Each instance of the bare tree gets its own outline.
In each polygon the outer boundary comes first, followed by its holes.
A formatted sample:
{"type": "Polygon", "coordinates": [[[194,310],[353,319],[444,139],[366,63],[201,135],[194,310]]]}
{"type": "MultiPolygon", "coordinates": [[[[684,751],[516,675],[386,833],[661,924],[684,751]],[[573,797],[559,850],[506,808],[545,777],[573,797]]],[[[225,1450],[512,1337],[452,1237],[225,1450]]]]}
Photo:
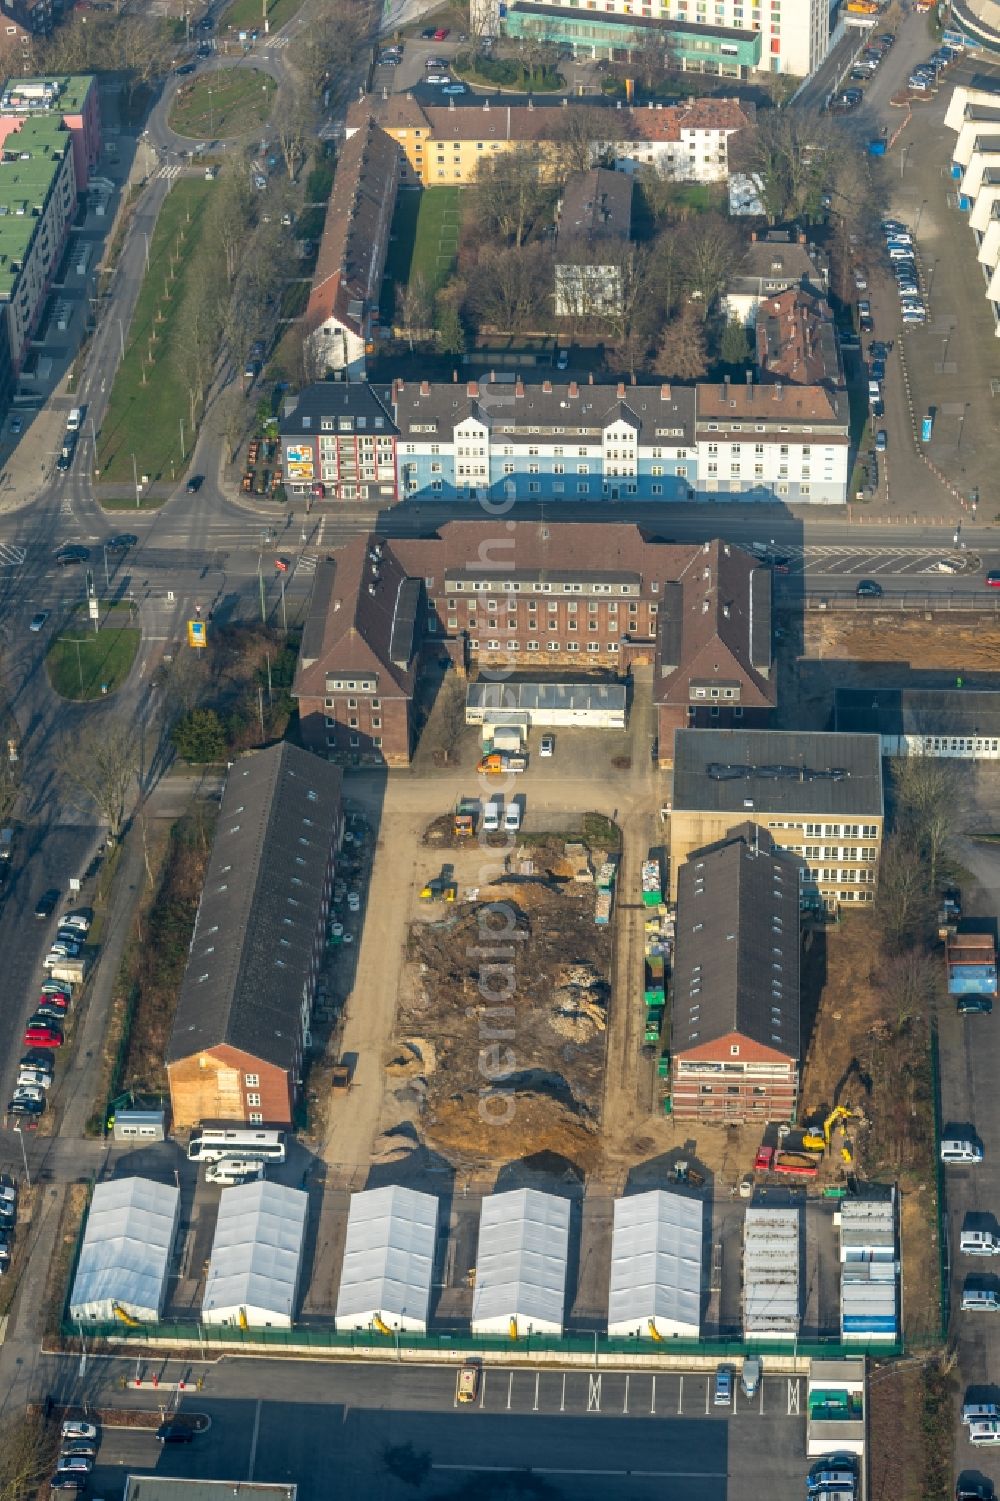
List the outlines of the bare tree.
{"type": "Polygon", "coordinates": [[[5,1421],[0,1429],[0,1501],[27,1501],[36,1495],[51,1473],[57,1453],[57,1445],[54,1431],[48,1429],[39,1409],[29,1409],[5,1421]]]}
{"type": "Polygon", "coordinates": [[[668,33],[658,26],[648,26],[643,29],[641,42],[630,49],[629,71],[647,93],[652,93],[664,83],[670,72],[677,64],[668,33]]]}
{"type": "Polygon", "coordinates": [[[926,1015],[936,996],[937,986],[936,976],[938,962],[921,948],[907,950],[890,958],[882,967],[878,975],[878,984],[884,999],[893,1012],[897,1030],[915,1019],[926,1015]]]}
{"type": "Polygon", "coordinates": [[[742,240],[732,223],[711,212],[689,221],[681,232],[681,245],[686,264],[686,281],[689,295],[698,305],[703,319],[707,317],[716,300],[724,289],[743,252],[742,240]]]}
{"type": "Polygon", "coordinates": [[[431,324],[433,309],[432,300],[425,279],[418,271],[406,284],[398,285],[396,292],[396,314],[398,322],[408,340],[410,351],[414,349],[414,336],[423,334],[431,324]]]}
{"type": "Polygon", "coordinates": [[[502,249],[481,257],[469,281],[466,305],[478,321],[486,323],[503,332],[519,333],[536,323],[546,310],[547,300],[552,293],[552,254],[543,246],[535,244],[520,250],[502,249]]]}
{"type": "Polygon", "coordinates": [[[11,815],[21,788],[20,762],[14,762],[5,754],[0,761],[0,822],[5,822],[11,815]]]}
{"type": "Polygon", "coordinates": [[[669,379],[684,380],[695,380],[704,375],[707,363],[704,322],[689,303],[664,329],[659,342],[655,362],[656,371],[669,379]]]}
{"type": "Polygon", "coordinates": [[[624,139],[624,125],[619,111],[601,109],[591,105],[563,109],[552,131],[549,155],[557,178],[564,182],[570,175],[588,170],[593,165],[615,165],[615,143],[624,139]]]}
{"type": "Polygon", "coordinates": [[[374,33],[377,11],[371,0],[322,0],[310,12],[310,26],[304,28],[290,49],[292,62],[310,91],[315,94],[328,87],[339,96],[345,81],[351,78],[353,68],[374,33]]]}
{"type": "Polygon", "coordinates": [[[522,246],[535,223],[549,208],[554,197],[552,189],[543,182],[538,151],[531,147],[519,146],[481,160],[478,164],[472,211],[487,236],[499,235],[517,247],[522,246]]]}
{"type": "Polygon", "coordinates": [[[121,835],[138,774],[140,755],[140,742],[135,724],[103,715],[98,721],[92,722],[61,747],[57,760],[61,776],[84,807],[94,806],[107,825],[109,840],[115,842],[121,835]]]}
{"type": "Polygon", "coordinates": [[[226,164],[213,192],[208,229],[218,242],[223,256],[226,278],[231,284],[235,279],[239,268],[255,206],[254,192],[248,162],[232,157],[226,164]]]}
{"type": "Polygon", "coordinates": [[[968,806],[967,778],[955,762],[928,756],[914,756],[894,760],[892,769],[896,798],[898,828],[909,840],[926,866],[927,883],[932,894],[936,894],[942,878],[942,869],[956,834],[961,830],[963,810],[968,806]]]}
{"type": "Polygon", "coordinates": [[[933,913],[933,894],[928,888],[926,871],[917,852],[909,841],[895,834],[884,842],[880,865],[876,909],[884,947],[890,955],[899,954],[923,939],[928,932],[933,913]]]}
{"type": "Polygon", "coordinates": [[[183,336],[172,344],[172,360],[188,394],[190,422],[193,430],[201,417],[214,372],[222,320],[222,305],[217,280],[208,275],[189,282],[182,304],[183,336]]]}
{"type": "Polygon", "coordinates": [[[433,749],[439,750],[445,761],[451,761],[460,746],[465,730],[466,689],[463,682],[451,675],[444,681],[435,704],[431,721],[433,732],[433,749]]]}
{"type": "Polygon", "coordinates": [[[239,385],[234,383],[223,395],[221,406],[221,422],[230,462],[234,460],[240,444],[247,430],[248,422],[248,404],[239,385]]]}
{"type": "Polygon", "coordinates": [[[287,98],[283,97],[282,106],[276,113],[275,119],[277,140],[283,156],[289,180],[294,183],[299,169],[306,158],[310,138],[315,135],[316,123],[315,105],[302,87],[295,87],[287,98]]]}

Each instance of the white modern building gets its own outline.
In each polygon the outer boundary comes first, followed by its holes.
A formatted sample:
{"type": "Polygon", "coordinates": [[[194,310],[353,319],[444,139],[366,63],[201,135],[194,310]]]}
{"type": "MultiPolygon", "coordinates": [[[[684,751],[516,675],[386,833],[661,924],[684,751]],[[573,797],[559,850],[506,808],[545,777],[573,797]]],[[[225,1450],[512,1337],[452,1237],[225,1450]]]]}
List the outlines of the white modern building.
{"type": "Polygon", "coordinates": [[[611,1337],[648,1337],[659,1340],[676,1337],[695,1339],[700,1338],[704,1228],[704,1202],[677,1192],[654,1190],[615,1201],[608,1320],[608,1332],[611,1337]]]}
{"type": "Polygon", "coordinates": [[[180,1211],[180,1189],[141,1177],[126,1177],[100,1183],[94,1189],[69,1306],[70,1318],[76,1322],[110,1322],[117,1318],[123,1322],[156,1323],[162,1317],[172,1253],[180,1211]]]}
{"type": "Polygon", "coordinates": [[[351,1200],[335,1322],[339,1331],[369,1329],[426,1333],[437,1232],[438,1198],[397,1185],[355,1193],[351,1200]]]}
{"type": "Polygon", "coordinates": [[[747,1209],[744,1232],[743,1289],[743,1322],[745,1339],[794,1340],[798,1336],[800,1320],[799,1291],[800,1263],[800,1210],[795,1207],[768,1207],[752,1205],[747,1209]]]}
{"type": "Polygon", "coordinates": [[[1000,692],[977,689],[904,689],[873,686],[869,688],[838,688],[835,693],[834,730],[879,735],[883,757],[931,756],[935,758],[977,761],[1000,761],[1000,692]]]}
{"type": "Polygon", "coordinates": [[[985,284],[985,294],[992,311],[996,335],[1000,338],[1000,92],[959,85],[953,91],[945,116],[945,125],[956,133],[956,140],[952,154],[951,176],[959,185],[957,198],[959,208],[968,214],[978,261],[985,284]]]}
{"type": "Polygon", "coordinates": [[[474,1335],[500,1335],[518,1338],[533,1334],[561,1336],[563,1331],[571,1204],[564,1198],[532,1189],[522,1189],[488,1196],[482,1203],[471,1328],[474,1335]]]}
{"type": "Polygon", "coordinates": [[[530,728],[545,729],[579,726],[599,729],[622,730],[626,728],[627,691],[624,683],[589,681],[574,683],[520,681],[515,679],[496,681],[486,678],[468,684],[466,703],[466,724],[493,727],[504,725],[523,725],[525,736],[530,728]]]}
{"type": "Polygon", "coordinates": [[[847,393],[820,386],[785,383],[721,385],[699,385],[696,422],[698,493],[704,498],[771,498],[785,503],[844,504],[849,476],[850,437],[847,393]]]}
{"type": "Polygon", "coordinates": [[[897,1245],[895,1189],[887,1197],[876,1199],[845,1199],[840,1206],[841,1330],[843,1342],[894,1343],[899,1337],[900,1267],[897,1245]]]}
{"type": "Polygon", "coordinates": [[[264,1180],[223,1189],[202,1308],[202,1323],[258,1328],[291,1327],[296,1310],[308,1208],[307,1193],[264,1180]]]}

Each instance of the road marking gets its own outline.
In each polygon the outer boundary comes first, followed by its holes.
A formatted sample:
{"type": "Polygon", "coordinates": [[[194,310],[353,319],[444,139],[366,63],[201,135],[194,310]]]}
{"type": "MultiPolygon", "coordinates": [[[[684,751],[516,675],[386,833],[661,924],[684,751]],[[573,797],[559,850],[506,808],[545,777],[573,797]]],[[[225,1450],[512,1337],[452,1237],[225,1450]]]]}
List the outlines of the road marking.
{"type": "Polygon", "coordinates": [[[536,1371],[535,1389],[534,1396],[533,1411],[537,1412],[539,1409],[539,1392],[540,1372],[536,1371]]]}
{"type": "Polygon", "coordinates": [[[589,1382],[587,1412],[595,1411],[600,1412],[600,1404],[602,1376],[590,1374],[588,1378],[589,1382]]]}
{"type": "Polygon", "coordinates": [[[652,1377],[651,1398],[651,1404],[650,1411],[651,1415],[655,1415],[656,1409],[655,1405],[656,1397],[656,1376],[655,1373],[652,1377]]]}
{"type": "Polygon", "coordinates": [[[26,548],[10,544],[0,544],[0,566],[19,566],[24,563],[26,556],[26,548]]]}
{"type": "Polygon", "coordinates": [[[183,169],[180,165],[165,165],[158,168],[153,175],[154,179],[158,179],[170,181],[180,174],[183,169]]]}
{"type": "Polygon", "coordinates": [[[481,1409],[484,1408],[486,1383],[486,1377],[487,1373],[485,1369],[481,1372],[480,1395],[479,1405],[481,1409]]]}
{"type": "Polygon", "coordinates": [[[583,1476],[661,1478],[670,1479],[727,1479],[727,1472],[693,1472],[595,1469],[587,1468],[564,1468],[529,1466],[465,1464],[459,1463],[433,1463],[431,1468],[438,1471],[509,1474],[516,1469],[518,1474],[583,1476]]]}
{"type": "Polygon", "coordinates": [[[247,1478],[248,1482],[252,1482],[254,1474],[254,1468],[259,1432],[262,1405],[262,1400],[257,1400],[256,1407],[247,1478]]]}
{"type": "Polygon", "coordinates": [[[800,1387],[799,1378],[788,1378],[787,1385],[787,1416],[799,1415],[800,1387]]]}
{"type": "Polygon", "coordinates": [[[562,1385],[560,1405],[560,1412],[565,1412],[566,1376],[565,1371],[562,1376],[562,1385]]]}
{"type": "Polygon", "coordinates": [[[629,1390],[630,1374],[626,1371],[623,1404],[623,1415],[628,1415],[628,1410],[629,1390]]]}
{"type": "Polygon", "coordinates": [[[513,1370],[509,1374],[509,1381],[507,1399],[507,1411],[511,1409],[512,1392],[513,1374],[513,1370]]]}

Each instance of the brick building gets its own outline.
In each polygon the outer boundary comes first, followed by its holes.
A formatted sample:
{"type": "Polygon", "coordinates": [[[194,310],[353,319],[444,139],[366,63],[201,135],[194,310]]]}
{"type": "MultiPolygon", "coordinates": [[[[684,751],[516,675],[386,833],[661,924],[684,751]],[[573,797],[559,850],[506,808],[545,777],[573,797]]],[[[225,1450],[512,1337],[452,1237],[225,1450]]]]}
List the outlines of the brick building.
{"type": "Polygon", "coordinates": [[[751,555],[726,542],[678,545],[659,542],[635,524],[449,522],[430,538],[352,538],[318,569],[294,683],[304,742],[317,752],[342,760],[406,765],[413,748],[413,696],[420,671],[428,657],[450,661],[473,674],[482,666],[556,673],[565,683],[568,669],[624,681],[634,664],[652,665],[661,756],[670,759],[674,727],[701,724],[766,724],[777,697],[771,655],[771,575],[751,555]]]}
{"type": "Polygon", "coordinates": [[[235,762],[228,776],[166,1060],[173,1120],[181,1128],[212,1121],[290,1126],[298,1093],[332,889],[335,860],[343,834],[339,771],[285,742],[235,762]]]}
{"type": "Polygon", "coordinates": [[[396,145],[371,119],[343,146],[338,163],[305,316],[309,355],[319,374],[341,370],[353,377],[363,376],[378,317],[378,307],[399,178],[396,145]]]}
{"type": "Polygon", "coordinates": [[[758,378],[769,383],[786,381],[796,385],[814,385],[836,390],[843,389],[845,381],[839,345],[829,304],[806,288],[794,288],[762,301],[758,306],[755,333],[758,378]]]}
{"type": "Polygon", "coordinates": [[[719,845],[691,855],[679,870],[670,1038],[673,1116],[727,1122],[794,1118],[799,1084],[800,1030],[800,861],[777,850],[769,834],[748,823],[719,845]]]}
{"type": "Polygon", "coordinates": [[[874,901],[883,829],[883,791],[880,743],[878,735],[708,728],[702,731],[678,730],[674,738],[674,774],[670,826],[670,896],[676,900],[680,872],[691,853],[729,838],[739,826],[750,820],[806,866],[802,892],[804,905],[836,911],[841,904],[874,901]]]}

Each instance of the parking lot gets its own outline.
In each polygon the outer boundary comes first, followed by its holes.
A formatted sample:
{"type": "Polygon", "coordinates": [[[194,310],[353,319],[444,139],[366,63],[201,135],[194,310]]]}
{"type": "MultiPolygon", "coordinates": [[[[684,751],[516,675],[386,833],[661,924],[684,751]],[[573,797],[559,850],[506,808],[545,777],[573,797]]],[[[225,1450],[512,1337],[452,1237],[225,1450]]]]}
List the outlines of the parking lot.
{"type": "Polygon", "coordinates": [[[419,1493],[435,1497],[489,1495],[507,1471],[516,1476],[518,1494],[607,1500],[608,1495],[643,1501],[755,1501],[762,1493],[781,1501],[801,1495],[807,1463],[804,1457],[804,1382],[766,1376],[751,1408],[739,1394],[731,1411],[712,1406],[709,1377],[653,1377],[593,1371],[488,1371],[476,1408],[455,1411],[453,1370],[323,1368],[321,1397],[313,1370],[296,1365],[273,1368],[274,1401],[222,1400],[206,1392],[185,1400],[183,1408],[209,1414],[212,1427],[192,1444],[160,1451],[150,1430],[107,1430],[91,1481],[91,1493],[118,1501],[126,1473],[144,1472],[215,1479],[297,1483],[300,1501],[327,1498],[333,1474],[339,1490],[383,1501],[419,1493]]]}

